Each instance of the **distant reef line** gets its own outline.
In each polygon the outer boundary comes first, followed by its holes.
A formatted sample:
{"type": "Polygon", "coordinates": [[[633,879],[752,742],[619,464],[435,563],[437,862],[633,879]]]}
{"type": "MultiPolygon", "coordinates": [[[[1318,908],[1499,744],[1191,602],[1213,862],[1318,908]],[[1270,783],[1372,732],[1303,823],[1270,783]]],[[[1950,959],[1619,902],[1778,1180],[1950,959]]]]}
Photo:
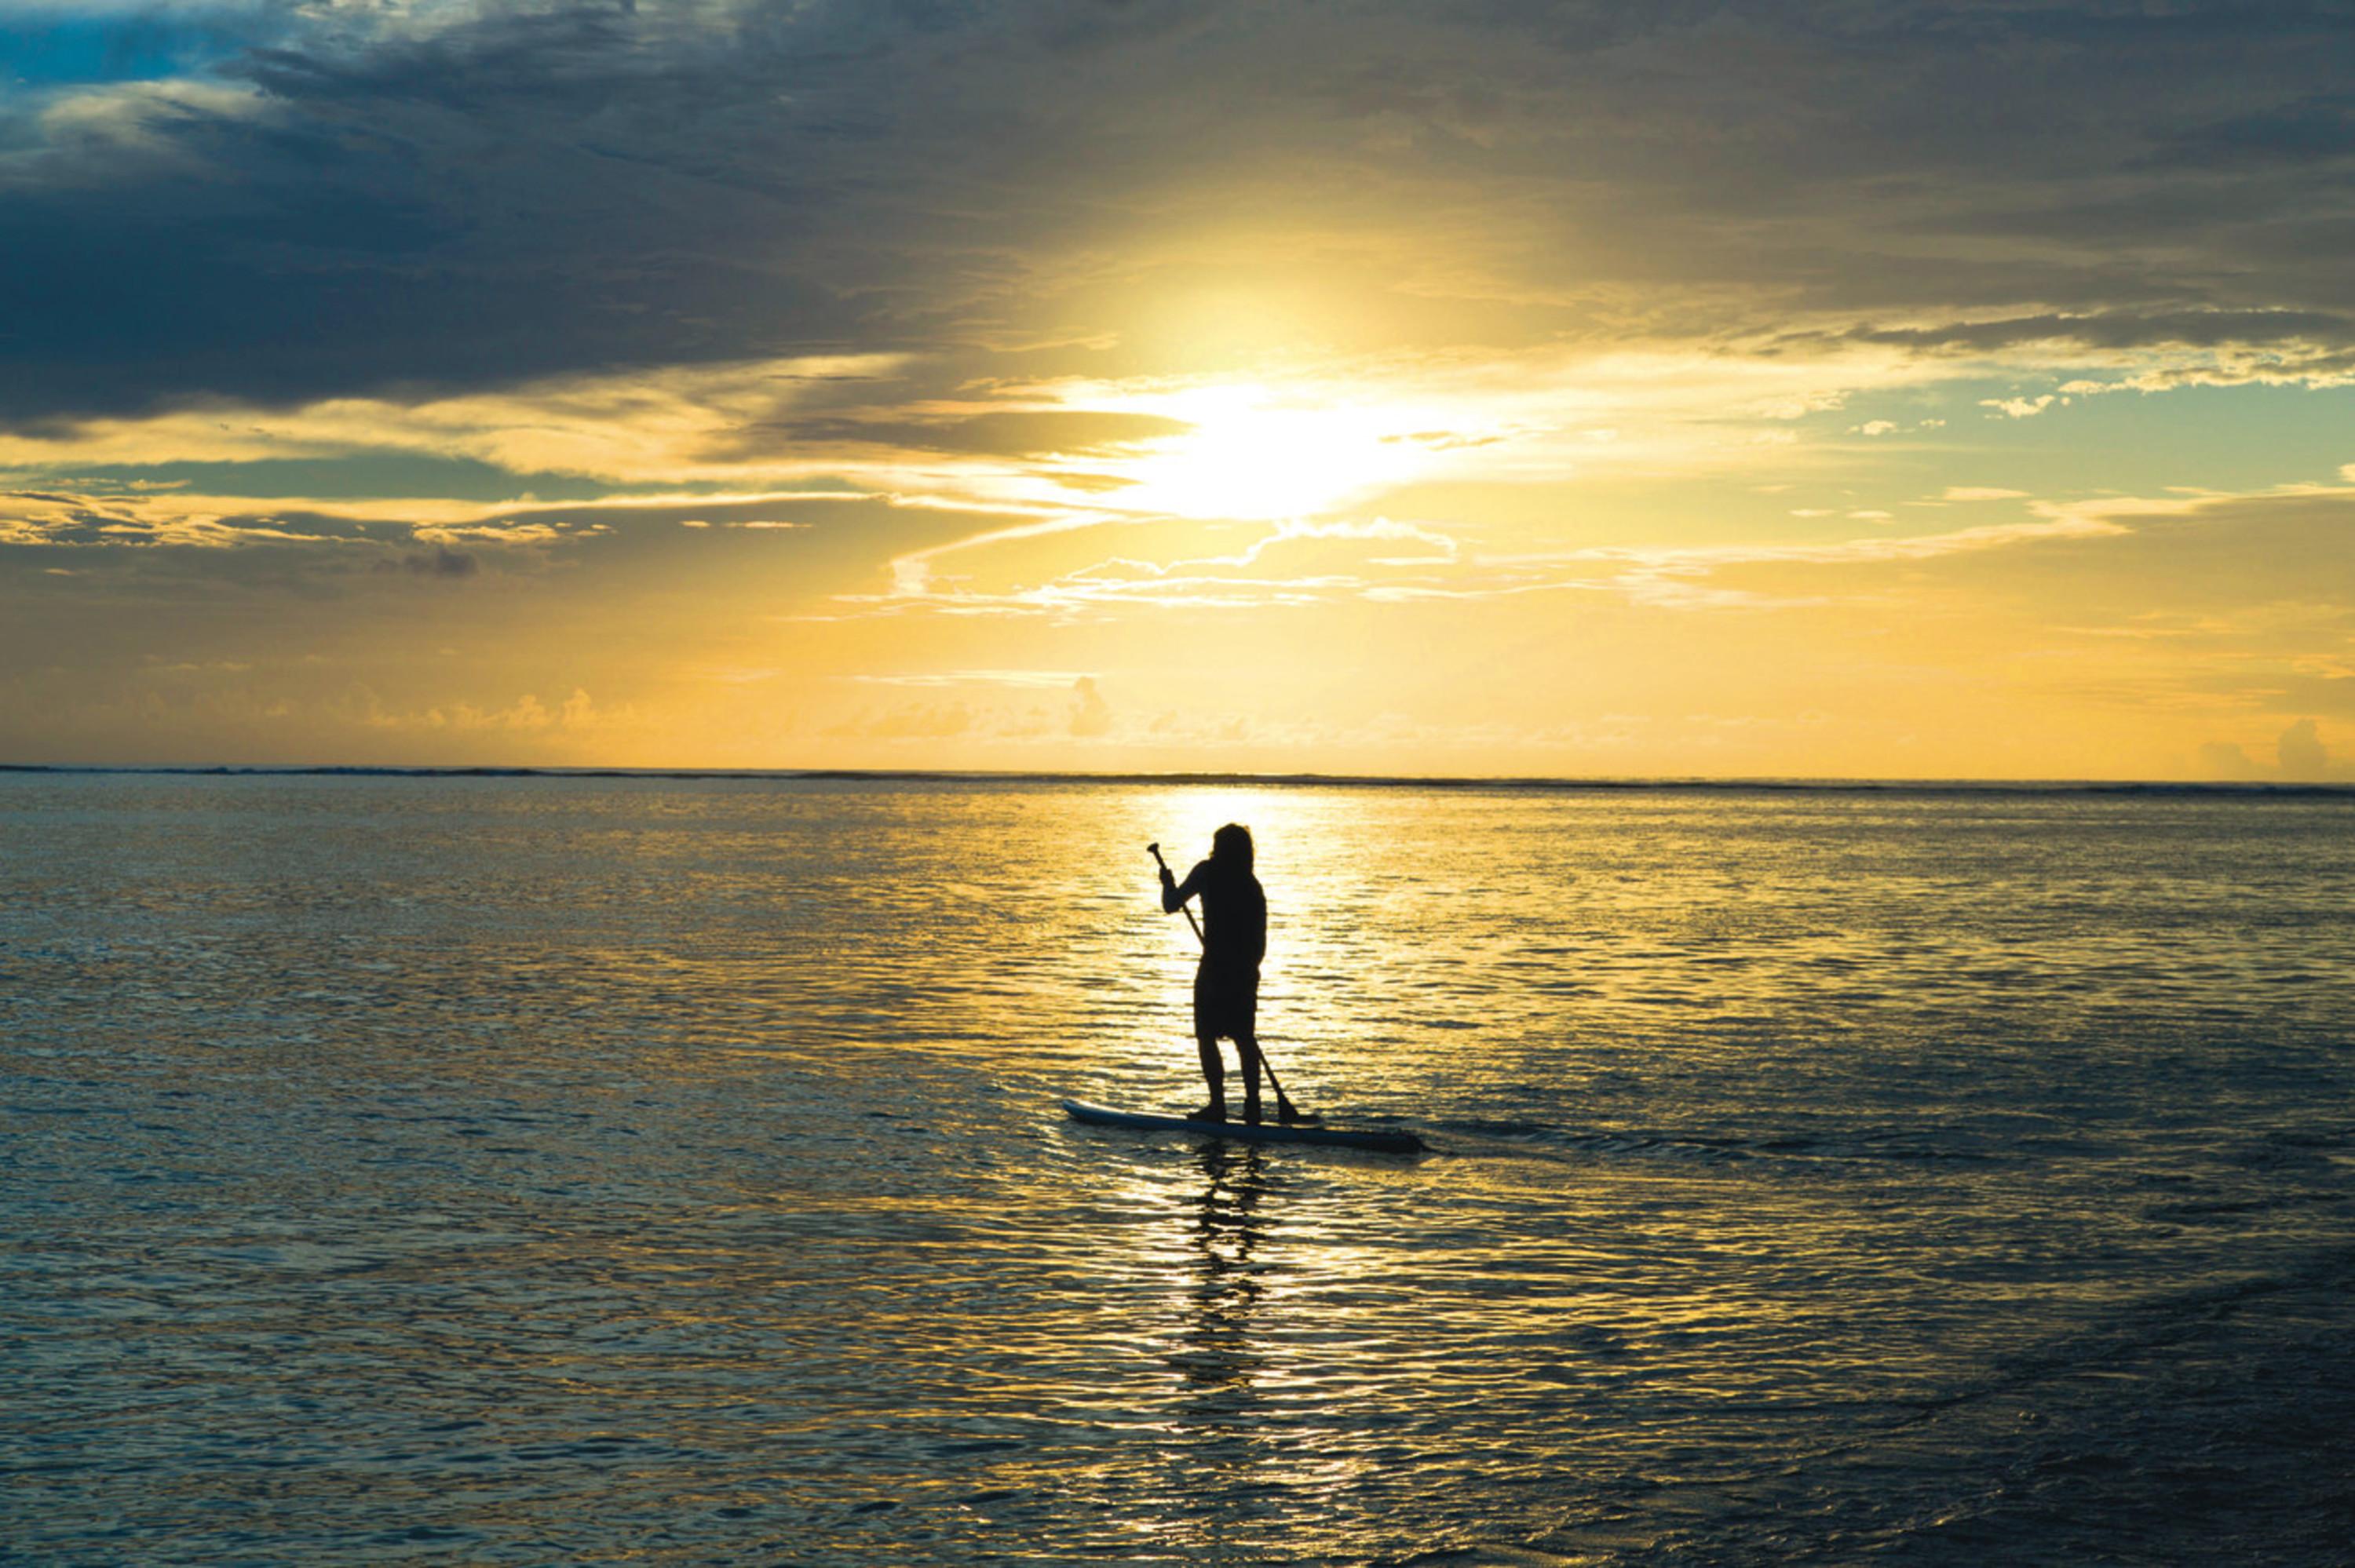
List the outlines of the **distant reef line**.
{"type": "Polygon", "coordinates": [[[489,766],[443,767],[375,765],[131,765],[0,763],[0,774],[255,779],[331,778],[435,779],[601,780],[1263,787],[1537,792],[1742,792],[1941,794],[2068,794],[2247,798],[2355,798],[2355,784],[2314,782],[2105,780],[1987,780],[1917,779],[1457,776],[1375,775],[1216,771],[1197,772],[809,768],[767,769],[489,766]]]}

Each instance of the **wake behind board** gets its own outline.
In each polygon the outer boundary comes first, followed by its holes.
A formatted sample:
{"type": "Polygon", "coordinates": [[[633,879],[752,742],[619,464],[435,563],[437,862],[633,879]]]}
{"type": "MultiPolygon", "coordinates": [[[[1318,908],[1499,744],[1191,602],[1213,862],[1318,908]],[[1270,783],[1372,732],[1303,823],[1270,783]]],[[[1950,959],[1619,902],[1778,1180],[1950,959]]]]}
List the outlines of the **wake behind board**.
{"type": "Polygon", "coordinates": [[[1353,1129],[1271,1122],[1249,1123],[1237,1120],[1212,1122],[1176,1116],[1122,1111],[1066,1098],[1062,1108],[1074,1119],[1087,1124],[1145,1130],[1169,1130],[1247,1142],[1305,1144],[1405,1154],[1423,1151],[1426,1147],[1419,1136],[1405,1130],[1353,1129]]]}

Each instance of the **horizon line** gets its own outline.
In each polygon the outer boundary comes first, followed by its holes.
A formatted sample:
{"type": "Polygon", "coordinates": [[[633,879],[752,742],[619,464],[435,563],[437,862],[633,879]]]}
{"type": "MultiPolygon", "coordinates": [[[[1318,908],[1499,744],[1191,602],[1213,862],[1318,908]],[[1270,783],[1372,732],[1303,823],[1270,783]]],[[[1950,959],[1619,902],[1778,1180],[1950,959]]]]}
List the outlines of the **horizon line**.
{"type": "Polygon", "coordinates": [[[1428,775],[1214,770],[1194,771],[857,768],[630,768],[602,766],[338,764],[139,764],[0,762],[0,773],[22,775],[269,778],[328,777],[443,779],[585,779],[697,780],[933,782],[1524,789],[1535,791],[1679,790],[2025,792],[2355,795],[2355,780],[2211,780],[2063,778],[1972,779],[1940,777],[1630,775],[1428,775]]]}

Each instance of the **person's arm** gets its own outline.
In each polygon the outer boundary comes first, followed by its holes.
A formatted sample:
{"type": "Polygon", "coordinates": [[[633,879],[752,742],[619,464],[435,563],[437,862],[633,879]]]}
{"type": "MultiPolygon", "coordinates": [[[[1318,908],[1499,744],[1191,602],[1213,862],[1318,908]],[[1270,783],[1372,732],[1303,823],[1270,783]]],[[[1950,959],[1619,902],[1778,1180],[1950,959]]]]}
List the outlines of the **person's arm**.
{"type": "Polygon", "coordinates": [[[1161,868],[1162,901],[1165,914],[1177,912],[1188,900],[1201,890],[1209,863],[1199,863],[1191,870],[1182,885],[1178,883],[1165,863],[1161,868]]]}

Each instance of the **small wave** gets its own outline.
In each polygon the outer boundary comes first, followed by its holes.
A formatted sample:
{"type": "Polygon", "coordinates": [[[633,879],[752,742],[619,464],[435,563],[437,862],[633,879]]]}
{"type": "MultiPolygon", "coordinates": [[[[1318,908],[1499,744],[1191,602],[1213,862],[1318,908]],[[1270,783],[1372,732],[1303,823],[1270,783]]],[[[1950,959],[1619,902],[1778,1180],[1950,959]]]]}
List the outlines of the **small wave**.
{"type": "MultiPolygon", "coordinates": [[[[1509,1119],[1453,1118],[1435,1124],[1439,1130],[1552,1150],[1609,1155],[1658,1155],[1709,1160],[1747,1159],[1749,1153],[1735,1140],[1646,1131],[1582,1128],[1509,1119]]],[[[1483,1150],[1459,1148],[1455,1152],[1505,1154],[1533,1152],[1531,1149],[1483,1150]]]]}
{"type": "Polygon", "coordinates": [[[1971,1135],[1863,1130],[1836,1134],[1718,1135],[1644,1128],[1581,1128],[1524,1119],[1461,1118],[1436,1124],[1441,1130],[1528,1146],[1600,1154],[1664,1156],[1715,1160],[1774,1158],[1822,1161],[1991,1162],[2002,1157],[1971,1135]]]}

